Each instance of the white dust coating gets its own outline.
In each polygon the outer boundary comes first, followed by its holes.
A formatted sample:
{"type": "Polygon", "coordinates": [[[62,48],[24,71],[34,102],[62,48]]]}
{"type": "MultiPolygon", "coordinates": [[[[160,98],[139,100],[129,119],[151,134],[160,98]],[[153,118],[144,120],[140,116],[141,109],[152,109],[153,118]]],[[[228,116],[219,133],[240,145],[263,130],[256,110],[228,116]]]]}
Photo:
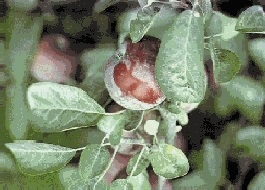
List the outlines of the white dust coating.
{"type": "Polygon", "coordinates": [[[151,64],[146,62],[146,61],[143,63],[139,63],[137,62],[135,67],[133,67],[132,74],[132,76],[140,80],[141,82],[148,83],[148,86],[154,89],[157,89],[158,87],[158,86],[154,77],[154,66],[151,64]]]}
{"type": "MultiPolygon", "coordinates": [[[[123,95],[121,89],[115,84],[113,73],[114,75],[114,69],[116,65],[120,63],[121,60],[118,61],[115,55],[109,60],[109,61],[105,68],[105,75],[104,79],[107,90],[108,89],[110,97],[116,102],[123,107],[128,109],[135,110],[147,110],[152,108],[160,104],[165,100],[165,96],[161,96],[161,97],[157,99],[155,104],[150,104],[142,102],[131,96],[127,96],[123,95]]],[[[125,63],[126,63],[124,59],[123,61],[125,63]]]]}

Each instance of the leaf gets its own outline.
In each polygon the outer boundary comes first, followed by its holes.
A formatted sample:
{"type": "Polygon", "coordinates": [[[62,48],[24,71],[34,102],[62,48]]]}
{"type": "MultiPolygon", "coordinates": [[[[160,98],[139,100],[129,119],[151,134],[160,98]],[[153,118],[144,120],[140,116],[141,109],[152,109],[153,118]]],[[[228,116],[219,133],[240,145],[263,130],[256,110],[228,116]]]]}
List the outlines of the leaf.
{"type": "Polygon", "coordinates": [[[254,177],[250,182],[248,186],[248,190],[264,189],[265,189],[265,182],[264,184],[265,178],[265,171],[262,171],[260,172],[254,176],[254,177]]]}
{"type": "Polygon", "coordinates": [[[143,150],[139,153],[135,154],[130,160],[127,166],[126,171],[129,176],[133,170],[134,170],[133,174],[131,175],[136,176],[138,175],[149,166],[150,162],[148,158],[149,156],[149,150],[147,148],[143,147],[143,150]],[[139,158],[140,154],[141,154],[140,160],[139,158]],[[138,164],[137,165],[137,160],[138,162],[138,164]],[[135,166],[135,170],[134,168],[135,166]]]}
{"type": "MultiPolygon", "coordinates": [[[[166,31],[173,23],[178,14],[175,10],[175,9],[165,6],[163,6],[154,18],[150,27],[146,33],[144,34],[146,35],[155,37],[159,39],[162,39],[163,34],[165,33],[161,32],[161,28],[162,28],[166,31]]],[[[118,25],[119,40],[119,44],[123,43],[125,38],[130,34],[130,24],[132,20],[136,20],[137,18],[137,13],[141,10],[138,8],[136,9],[132,9],[128,11],[127,11],[120,16],[119,15],[117,27],[118,25]]]]}
{"type": "Polygon", "coordinates": [[[119,179],[115,180],[112,184],[111,183],[110,190],[134,190],[132,185],[127,180],[123,179],[119,179]]]}
{"type": "Polygon", "coordinates": [[[220,16],[222,23],[222,33],[221,37],[217,37],[215,43],[216,47],[220,49],[227,49],[235,53],[239,57],[241,64],[241,70],[246,67],[249,63],[248,53],[247,48],[247,42],[248,40],[245,34],[235,31],[235,27],[237,20],[237,19],[229,17],[225,15],[218,12],[215,12],[220,16]]]}
{"type": "Polygon", "coordinates": [[[118,126],[124,126],[125,122],[124,114],[122,113],[116,113],[112,115],[105,115],[98,121],[97,125],[99,129],[103,132],[107,134],[111,134],[115,129],[118,126]]]}
{"type": "Polygon", "coordinates": [[[223,100],[223,103],[227,102],[226,106],[227,106],[228,111],[230,111],[234,108],[236,108],[244,115],[249,119],[254,122],[256,122],[260,120],[262,116],[263,109],[263,105],[265,100],[264,92],[265,92],[264,88],[257,82],[247,77],[241,76],[237,76],[229,82],[222,85],[221,89],[220,94],[215,100],[215,105],[220,107],[220,102],[217,101],[223,100]]]}
{"type": "Polygon", "coordinates": [[[129,183],[133,186],[133,190],[151,190],[151,186],[149,180],[148,174],[145,171],[136,176],[131,176],[128,180],[129,183]]]}
{"type": "Polygon", "coordinates": [[[27,174],[36,175],[48,173],[53,172],[62,168],[72,159],[77,150],[69,148],[56,145],[40,143],[8,143],[4,145],[13,153],[20,168],[22,172],[27,174]]]}
{"type": "Polygon", "coordinates": [[[65,189],[70,190],[77,190],[75,189],[87,190],[88,188],[88,184],[87,180],[82,179],[80,175],[79,176],[79,172],[78,168],[74,167],[66,166],[68,167],[66,167],[59,171],[59,178],[61,183],[64,187],[65,189]]]}
{"type": "Polygon", "coordinates": [[[265,14],[263,10],[262,6],[256,5],[251,7],[250,7],[241,13],[238,18],[235,28],[235,30],[242,32],[260,32],[265,34],[265,14]]]}
{"type": "Polygon", "coordinates": [[[134,130],[142,123],[144,112],[139,110],[132,110],[126,109],[128,110],[125,110],[124,114],[125,120],[124,118],[125,122],[125,127],[124,129],[128,131],[133,130],[134,130]]]}
{"type": "Polygon", "coordinates": [[[32,114],[32,120],[35,125],[34,129],[41,132],[56,132],[68,130],[78,127],[88,126],[95,125],[97,121],[104,113],[104,109],[99,105],[82,90],[78,88],[66,85],[48,82],[40,82],[31,85],[28,89],[28,100],[32,114]]]}
{"type": "Polygon", "coordinates": [[[167,31],[163,37],[155,65],[155,70],[156,78],[161,89],[169,100],[176,102],[193,103],[200,102],[204,97],[206,86],[206,80],[204,71],[203,56],[203,51],[204,47],[203,40],[204,31],[203,26],[203,19],[191,11],[187,10],[180,14],[171,28],[167,31]]]}
{"type": "Polygon", "coordinates": [[[88,95],[96,101],[102,104],[107,100],[108,96],[108,92],[105,86],[104,79],[104,68],[110,57],[115,53],[116,49],[115,44],[103,44],[100,46],[92,50],[86,51],[80,56],[81,64],[85,69],[86,72],[85,77],[83,81],[80,86],[86,91],[88,95]]]}
{"type": "Polygon", "coordinates": [[[209,189],[215,189],[213,183],[212,185],[211,181],[207,180],[204,179],[204,173],[201,171],[196,171],[182,178],[174,180],[173,185],[174,189],[209,189]]]}
{"type": "Polygon", "coordinates": [[[229,81],[239,72],[240,68],[240,61],[237,55],[233,52],[229,50],[225,49],[219,49],[215,48],[213,43],[211,43],[210,46],[211,57],[213,62],[214,67],[214,77],[216,82],[219,83],[224,83],[229,81]]]}
{"type": "Polygon", "coordinates": [[[183,152],[179,149],[171,145],[167,144],[159,144],[161,145],[151,147],[151,152],[149,159],[150,157],[151,164],[155,173],[168,179],[176,178],[187,174],[189,170],[189,163],[187,158],[183,152]]]}
{"type": "Polygon", "coordinates": [[[93,8],[96,13],[100,13],[106,9],[107,8],[121,1],[119,0],[97,0],[97,2],[95,3],[93,8]]]}
{"type": "Polygon", "coordinates": [[[138,14],[136,19],[131,21],[130,26],[130,36],[132,40],[133,43],[136,43],[140,41],[144,35],[145,35],[152,25],[155,18],[159,13],[160,12],[160,8],[159,7],[159,11],[156,11],[154,6],[150,6],[139,10],[138,14]]]}
{"type": "Polygon", "coordinates": [[[6,39],[5,54],[4,58],[7,74],[9,81],[6,89],[6,96],[11,98],[7,98],[5,105],[6,105],[6,125],[9,130],[11,138],[16,139],[25,139],[27,135],[29,128],[29,117],[28,110],[25,99],[26,99],[25,94],[29,72],[32,60],[34,56],[37,49],[38,41],[42,31],[42,18],[37,16],[33,17],[22,13],[18,13],[13,11],[9,11],[6,18],[6,39]]]}
{"type": "Polygon", "coordinates": [[[83,151],[81,154],[79,165],[79,174],[85,179],[91,179],[101,174],[106,168],[110,159],[110,156],[108,150],[104,147],[102,147],[98,144],[91,144],[93,145],[88,145],[83,151]]]}
{"type": "Polygon", "coordinates": [[[211,0],[194,0],[193,5],[193,10],[198,12],[203,15],[203,17],[205,21],[209,20],[210,16],[211,18],[212,10],[212,5],[211,0]]]}
{"type": "Polygon", "coordinates": [[[251,57],[260,69],[264,72],[265,72],[265,38],[257,38],[259,39],[254,39],[249,41],[248,43],[248,47],[249,51],[251,57]]]}
{"type": "Polygon", "coordinates": [[[204,139],[203,150],[203,171],[208,177],[210,179],[216,183],[216,184],[220,182],[222,179],[224,175],[224,173],[223,171],[225,167],[225,163],[223,157],[222,151],[216,146],[212,140],[208,139],[206,139],[205,141],[204,139]]]}
{"type": "Polygon", "coordinates": [[[249,155],[250,156],[254,158],[259,159],[265,158],[265,130],[263,127],[259,126],[249,126],[239,130],[236,134],[235,146],[241,148],[242,146],[249,155]]]}
{"type": "Polygon", "coordinates": [[[14,161],[11,156],[4,152],[0,152],[0,173],[4,171],[16,171],[16,166],[14,161]]]}
{"type": "MultiPolygon", "coordinates": [[[[121,125],[116,125],[113,131],[110,133],[109,138],[109,143],[114,146],[119,145],[122,137],[124,126],[123,124],[119,124],[121,125]]],[[[124,123],[124,120],[123,121],[124,123]]]]}
{"type": "Polygon", "coordinates": [[[213,35],[222,33],[223,28],[222,27],[222,22],[221,15],[214,11],[213,12],[210,18],[206,21],[205,26],[205,30],[206,36],[211,36],[213,35]]]}

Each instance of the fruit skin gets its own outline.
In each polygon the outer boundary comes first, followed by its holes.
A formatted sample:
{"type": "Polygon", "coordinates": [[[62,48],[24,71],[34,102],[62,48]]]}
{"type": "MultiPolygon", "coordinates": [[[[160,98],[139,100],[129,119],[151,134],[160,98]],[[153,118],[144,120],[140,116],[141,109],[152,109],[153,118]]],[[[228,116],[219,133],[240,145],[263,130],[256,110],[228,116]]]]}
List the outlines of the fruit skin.
{"type": "Polygon", "coordinates": [[[128,109],[135,110],[144,110],[149,109],[161,103],[166,99],[163,93],[160,89],[155,79],[154,72],[155,62],[159,47],[159,41],[156,41],[147,39],[137,43],[133,43],[129,40],[125,41],[125,42],[118,52],[111,58],[106,66],[105,71],[105,76],[104,80],[107,88],[111,97],[119,104],[124,107],[128,109]],[[120,57],[116,55],[124,54],[120,57]],[[122,53],[123,50],[126,53],[122,53]]]}
{"type": "Polygon", "coordinates": [[[63,35],[57,34],[48,35],[43,37],[39,44],[37,52],[33,60],[33,63],[31,67],[31,72],[34,77],[39,81],[45,81],[61,83],[65,83],[69,81],[75,73],[78,62],[77,56],[73,52],[69,50],[69,43],[67,39],[63,35]]]}

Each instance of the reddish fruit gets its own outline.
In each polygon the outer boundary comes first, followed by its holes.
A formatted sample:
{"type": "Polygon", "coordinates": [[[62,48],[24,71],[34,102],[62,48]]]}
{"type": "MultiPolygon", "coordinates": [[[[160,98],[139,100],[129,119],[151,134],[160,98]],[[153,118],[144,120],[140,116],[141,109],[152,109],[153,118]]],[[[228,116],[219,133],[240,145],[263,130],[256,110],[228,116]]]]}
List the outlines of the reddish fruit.
{"type": "Polygon", "coordinates": [[[78,61],[76,56],[69,49],[69,41],[63,36],[59,34],[54,34],[52,35],[48,35],[42,38],[39,44],[37,53],[34,58],[31,70],[32,75],[39,81],[47,81],[60,83],[64,83],[69,81],[74,74],[77,66],[78,61]]]}
{"type": "MultiPolygon", "coordinates": [[[[165,98],[164,94],[160,89],[156,81],[154,72],[155,62],[159,47],[159,41],[145,40],[137,43],[133,43],[129,41],[125,41],[125,54],[121,58],[117,58],[117,55],[112,57],[109,62],[106,66],[105,73],[105,83],[111,97],[120,105],[126,108],[134,110],[144,110],[149,109],[163,102],[165,98]]],[[[121,52],[120,49],[117,54],[121,52]]]]}

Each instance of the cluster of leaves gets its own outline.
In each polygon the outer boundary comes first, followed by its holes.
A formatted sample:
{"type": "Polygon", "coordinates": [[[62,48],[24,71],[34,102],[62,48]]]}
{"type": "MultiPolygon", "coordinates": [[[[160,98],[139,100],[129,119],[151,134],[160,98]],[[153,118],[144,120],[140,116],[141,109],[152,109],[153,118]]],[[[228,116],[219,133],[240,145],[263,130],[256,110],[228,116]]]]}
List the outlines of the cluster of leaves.
{"type": "MultiPolygon", "coordinates": [[[[144,111],[123,110],[117,113],[106,113],[103,105],[107,98],[101,95],[106,93],[103,80],[103,67],[107,60],[114,52],[115,46],[100,47],[81,56],[81,61],[89,62],[85,79],[78,88],[71,86],[46,82],[35,83],[26,89],[27,99],[30,109],[28,116],[23,106],[18,113],[25,116],[8,116],[14,118],[13,122],[8,125],[13,136],[20,136],[23,132],[28,123],[26,118],[30,119],[34,133],[43,133],[64,139],[60,135],[68,131],[72,133],[78,131],[72,138],[79,138],[83,128],[96,126],[101,131],[96,134],[100,137],[91,144],[87,139],[79,145],[68,144],[68,148],[64,142],[51,142],[41,143],[20,141],[12,143],[5,143],[6,147],[12,152],[21,171],[28,175],[38,175],[31,178],[24,176],[19,179],[27,182],[37,180],[40,174],[45,181],[54,181],[58,178],[64,186],[69,188],[114,189],[151,189],[145,169],[151,164],[155,173],[168,179],[179,177],[187,174],[189,167],[188,159],[181,150],[162,141],[165,136],[171,140],[177,119],[182,126],[188,123],[187,113],[181,109],[181,103],[199,103],[204,99],[206,88],[206,80],[204,68],[204,59],[211,59],[213,63],[213,74],[215,82],[221,85],[220,95],[215,100],[216,111],[222,115],[227,115],[235,109],[238,109],[254,122],[258,122],[261,117],[264,101],[264,86],[248,78],[235,76],[246,64],[246,50],[242,47],[234,47],[232,43],[240,41],[247,42],[244,33],[252,33],[265,34],[265,14],[261,6],[253,6],[241,13],[238,19],[232,19],[212,10],[211,1],[193,0],[191,9],[177,13],[172,2],[168,4],[160,1],[140,2],[140,9],[127,12],[119,17],[119,45],[129,35],[133,42],[137,42],[147,35],[161,39],[161,44],[156,62],[155,70],[156,78],[169,103],[157,107],[162,117],[157,135],[152,135],[153,143],[149,144],[140,138],[127,140],[122,136],[124,130],[135,132],[143,122],[144,111]],[[105,184],[103,178],[110,166],[122,144],[136,144],[141,146],[141,150],[131,158],[126,171],[129,176],[125,179],[117,179],[110,185],[105,184]],[[64,166],[76,155],[77,151],[82,151],[78,168],[64,166]],[[108,145],[115,149],[113,156],[108,152],[108,145]],[[19,122],[24,123],[19,131],[16,127],[19,122]],[[166,32],[161,32],[161,28],[167,28],[166,32]],[[66,146],[55,145],[61,143],[66,146]]],[[[261,169],[264,158],[264,129],[258,125],[241,129],[231,126],[226,128],[233,131],[224,133],[219,140],[218,144],[210,140],[206,140],[202,151],[195,156],[202,165],[197,164],[197,170],[186,177],[176,181],[175,188],[200,186],[212,189],[218,184],[224,183],[224,165],[228,149],[227,147],[244,148],[244,156],[249,156],[261,163],[261,169]],[[233,135],[234,139],[229,140],[226,134],[233,135]],[[209,185],[209,177],[212,183],[209,185]]],[[[30,53],[34,49],[40,34],[41,21],[39,17],[29,18],[10,15],[9,32],[7,50],[10,60],[11,84],[15,81],[24,81],[25,75],[21,74],[22,70],[27,73],[28,64],[20,64],[28,62],[30,53]],[[21,49],[21,44],[25,52],[19,52],[25,57],[16,57],[17,48],[21,49]],[[19,42],[15,36],[21,36],[19,42]]],[[[249,49],[252,57],[264,72],[264,51],[259,50],[264,46],[264,39],[249,41],[249,49]]],[[[0,171],[13,171],[17,169],[10,155],[3,153],[0,157],[0,171]]],[[[94,7],[95,11],[100,12],[117,1],[107,1],[99,0],[94,7]]],[[[10,89],[11,94],[15,94],[14,99],[19,99],[24,90],[14,85],[15,92],[10,89]]],[[[252,182],[251,186],[259,185],[264,178],[262,171],[252,182]]],[[[88,138],[92,137],[95,133],[91,130],[88,138]]],[[[56,184],[44,184],[47,186],[56,184]]]]}

